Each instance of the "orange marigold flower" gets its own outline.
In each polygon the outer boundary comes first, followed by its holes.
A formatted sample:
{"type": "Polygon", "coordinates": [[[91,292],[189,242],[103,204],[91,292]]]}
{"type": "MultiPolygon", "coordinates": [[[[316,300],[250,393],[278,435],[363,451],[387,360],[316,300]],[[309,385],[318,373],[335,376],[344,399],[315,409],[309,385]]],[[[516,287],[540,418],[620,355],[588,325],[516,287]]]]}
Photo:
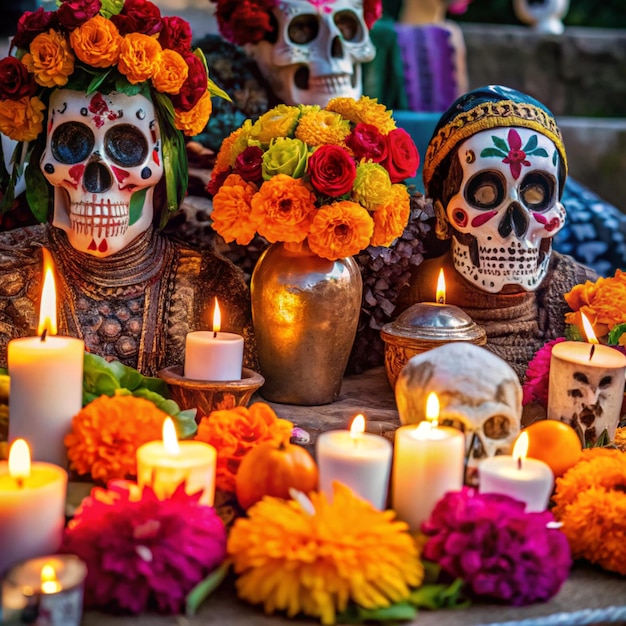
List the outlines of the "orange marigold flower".
{"type": "Polygon", "coordinates": [[[213,222],[212,226],[222,237],[228,243],[234,240],[241,245],[247,245],[253,239],[256,229],[256,224],[251,217],[251,201],[256,191],[254,186],[244,181],[242,177],[236,174],[230,174],[213,199],[213,209],[211,216],[213,222]]]}
{"type": "Polygon", "coordinates": [[[248,451],[263,441],[272,441],[278,443],[289,441],[293,427],[291,422],[278,418],[273,410],[268,404],[257,402],[248,407],[239,406],[232,409],[214,411],[209,415],[202,417],[195,439],[209,443],[217,449],[216,487],[227,492],[235,492],[235,477],[242,459],[248,451]]]}
{"type": "Polygon", "coordinates": [[[251,201],[252,211],[252,219],[258,226],[258,233],[271,242],[281,241],[286,242],[301,242],[306,238],[315,209],[316,195],[308,189],[302,179],[296,179],[284,174],[277,174],[263,184],[258,193],[253,196],[251,201]]]}
{"type": "Polygon", "coordinates": [[[312,107],[301,116],[294,136],[310,146],[315,146],[325,144],[344,145],[346,137],[350,134],[351,130],[348,120],[344,120],[338,113],[322,110],[317,107],[312,107]]]}
{"type": "Polygon", "coordinates": [[[118,62],[122,38],[115,24],[99,14],[87,21],[70,33],[70,42],[75,53],[79,60],[95,67],[104,68],[112,66],[118,62]]]}
{"type": "Polygon", "coordinates": [[[30,45],[30,52],[25,54],[22,61],[34,76],[36,82],[42,86],[51,88],[64,86],[68,81],[69,76],[73,73],[75,58],[69,47],[67,38],[51,28],[48,33],[41,33],[34,38],[30,45]]]}
{"type": "Polygon", "coordinates": [[[553,511],[556,519],[563,523],[562,530],[568,538],[573,558],[583,558],[608,570],[626,575],[626,475],[626,453],[615,449],[593,448],[583,450],[580,461],[566,472],[563,476],[557,479],[554,497],[555,507],[553,511]]]}
{"type": "Polygon", "coordinates": [[[156,72],[152,79],[153,84],[156,90],[163,93],[174,94],[178,94],[188,76],[189,68],[184,58],[177,51],[170,49],[162,50],[161,59],[156,72]]]}
{"type": "Polygon", "coordinates": [[[121,43],[118,67],[119,71],[124,74],[130,83],[135,84],[143,82],[152,78],[157,71],[162,51],[160,43],[153,37],[140,33],[131,33],[124,36],[121,43]]]}
{"type": "Polygon", "coordinates": [[[212,102],[210,92],[205,91],[193,108],[188,111],[175,110],[175,125],[177,129],[183,131],[186,136],[193,136],[199,134],[205,127],[208,122],[212,112],[212,102]]]}
{"type": "Polygon", "coordinates": [[[332,260],[353,255],[366,248],[369,244],[373,233],[374,223],[369,213],[359,204],[349,201],[341,201],[328,205],[322,206],[316,213],[312,222],[308,239],[309,245],[312,251],[319,256],[332,260]]]}
{"type": "Polygon", "coordinates": [[[231,133],[223,142],[216,158],[214,171],[223,171],[234,166],[237,157],[248,145],[248,138],[252,125],[252,121],[248,118],[242,126],[231,133]]]}
{"type": "Polygon", "coordinates": [[[24,97],[17,100],[6,100],[0,101],[0,131],[15,141],[32,141],[36,139],[43,129],[44,111],[46,107],[42,101],[36,97],[24,97]]]}
{"type": "Polygon", "coordinates": [[[374,229],[370,245],[375,246],[388,246],[405,231],[410,215],[410,197],[404,185],[398,184],[393,184],[391,191],[391,195],[387,203],[373,213],[374,229]]]}
{"type": "Polygon", "coordinates": [[[84,407],[72,418],[72,430],[65,438],[71,468],[76,470],[79,474],[91,474],[92,478],[105,483],[111,479],[132,477],[136,476],[136,452],[138,447],[148,442],[161,439],[163,423],[168,415],[147,399],[126,395],[117,395],[112,397],[101,396],[84,407]]]}

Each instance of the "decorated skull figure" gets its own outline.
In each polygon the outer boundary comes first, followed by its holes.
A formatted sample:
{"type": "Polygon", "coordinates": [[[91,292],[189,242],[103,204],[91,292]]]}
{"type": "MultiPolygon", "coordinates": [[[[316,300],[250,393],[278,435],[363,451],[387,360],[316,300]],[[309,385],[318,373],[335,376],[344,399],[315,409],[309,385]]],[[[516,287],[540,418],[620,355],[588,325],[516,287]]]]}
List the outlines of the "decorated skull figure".
{"type": "Polygon", "coordinates": [[[153,217],[153,189],[163,175],[160,132],[153,103],[141,94],[130,96],[119,93],[104,95],[98,92],[88,95],[83,92],[62,89],[54,92],[50,97],[48,130],[46,147],[41,159],[41,168],[46,178],[54,188],[54,214],[53,225],[65,231],[71,244],[76,250],[99,257],[106,257],[120,251],[151,225],[153,217]]]}
{"type": "Polygon", "coordinates": [[[417,423],[425,419],[427,397],[432,392],[436,393],[440,403],[439,424],[451,426],[463,431],[465,435],[467,466],[467,481],[475,481],[475,470],[480,459],[510,452],[514,440],[520,431],[522,404],[522,389],[515,371],[502,359],[486,349],[467,342],[449,343],[412,357],[401,371],[396,384],[395,391],[400,420],[404,424],[417,423]]]}
{"type": "Polygon", "coordinates": [[[362,95],[361,64],[374,59],[375,51],[363,13],[363,4],[361,0],[278,0],[273,10],[276,27],[271,41],[263,40],[253,45],[250,50],[262,73],[278,97],[288,105],[304,104],[325,106],[333,97],[351,97],[357,99],[362,95]]]}
{"type": "Polygon", "coordinates": [[[540,285],[548,269],[552,238],[564,226],[565,210],[559,199],[559,154],[554,142],[532,129],[502,127],[482,131],[462,142],[456,153],[463,172],[461,185],[457,193],[451,197],[445,209],[447,219],[452,231],[453,260],[455,268],[464,278],[490,293],[498,293],[507,285],[517,286],[532,292],[540,285]]]}

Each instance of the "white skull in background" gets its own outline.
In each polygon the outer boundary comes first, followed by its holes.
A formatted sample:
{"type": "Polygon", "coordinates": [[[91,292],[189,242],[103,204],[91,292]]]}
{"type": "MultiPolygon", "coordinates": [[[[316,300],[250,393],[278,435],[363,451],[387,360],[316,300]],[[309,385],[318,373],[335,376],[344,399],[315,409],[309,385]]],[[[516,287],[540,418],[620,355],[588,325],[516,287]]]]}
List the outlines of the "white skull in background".
{"type": "Polygon", "coordinates": [[[40,164],[45,177],[55,190],[53,225],[65,231],[72,246],[81,252],[100,257],[106,257],[122,249],[150,226],[153,216],[153,197],[154,187],[163,175],[160,132],[153,103],[142,95],[129,96],[117,93],[106,95],[98,93],[87,95],[83,92],[62,89],[54,92],[50,98],[47,143],[40,164]],[[131,204],[131,196],[138,193],[136,201],[131,204]]]}
{"type": "Polygon", "coordinates": [[[538,288],[548,269],[552,238],[564,226],[565,210],[559,199],[559,166],[561,158],[554,143],[542,134],[526,128],[496,128],[479,132],[460,144],[457,155],[463,170],[463,180],[458,193],[451,198],[446,208],[446,215],[453,233],[452,251],[455,268],[464,278],[485,292],[498,293],[509,284],[531,292],[538,288]]]}
{"type": "Polygon", "coordinates": [[[285,103],[291,105],[304,104],[325,106],[333,97],[350,97],[358,99],[362,93],[361,64],[374,59],[375,51],[363,14],[363,0],[278,0],[273,12],[277,25],[275,44],[265,40],[251,46],[250,50],[264,76],[277,96],[285,103]]]}
{"type": "Polygon", "coordinates": [[[395,387],[395,395],[401,424],[418,423],[426,418],[425,411],[428,394],[436,392],[440,405],[439,424],[451,426],[465,432],[467,467],[466,478],[471,483],[475,478],[476,466],[481,458],[510,453],[513,442],[520,431],[522,404],[522,389],[516,373],[504,360],[482,347],[466,342],[456,342],[443,345],[412,357],[402,369],[395,387]]]}

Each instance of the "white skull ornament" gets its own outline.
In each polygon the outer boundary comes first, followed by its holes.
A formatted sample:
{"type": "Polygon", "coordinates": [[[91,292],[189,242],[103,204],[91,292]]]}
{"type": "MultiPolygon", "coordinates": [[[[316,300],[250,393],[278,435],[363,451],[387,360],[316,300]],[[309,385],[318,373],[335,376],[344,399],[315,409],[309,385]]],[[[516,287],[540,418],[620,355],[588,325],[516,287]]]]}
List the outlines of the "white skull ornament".
{"type": "Polygon", "coordinates": [[[565,210],[559,199],[559,153],[554,143],[547,137],[531,129],[501,127],[478,132],[460,144],[456,153],[463,171],[461,187],[445,206],[446,217],[453,234],[452,252],[455,268],[464,278],[485,292],[500,293],[505,286],[512,285],[531,292],[538,288],[548,269],[552,238],[564,226],[565,210]]]}
{"type": "Polygon", "coordinates": [[[265,78],[279,98],[288,105],[306,104],[324,106],[334,97],[350,97],[358,99],[362,93],[361,64],[372,60],[376,54],[363,13],[363,4],[361,0],[279,0],[272,11],[276,25],[276,42],[264,40],[252,45],[250,51],[265,78]]]}
{"type": "Polygon", "coordinates": [[[53,225],[65,231],[72,246],[77,250],[94,256],[105,257],[121,250],[149,227],[153,217],[153,189],[163,175],[160,132],[153,103],[142,95],[129,96],[119,93],[104,95],[98,92],[88,95],[83,92],[61,89],[50,96],[47,142],[40,164],[45,177],[54,188],[54,214],[53,225]],[[132,203],[133,194],[138,194],[132,203]]]}
{"type": "Polygon", "coordinates": [[[395,388],[395,395],[401,423],[406,424],[418,423],[426,418],[426,405],[428,394],[436,392],[440,405],[439,424],[451,426],[463,431],[465,435],[467,466],[467,478],[471,483],[475,478],[475,469],[480,459],[510,452],[514,440],[520,431],[522,404],[522,389],[516,373],[504,360],[482,347],[466,342],[453,342],[416,355],[410,359],[400,373],[395,388]]]}

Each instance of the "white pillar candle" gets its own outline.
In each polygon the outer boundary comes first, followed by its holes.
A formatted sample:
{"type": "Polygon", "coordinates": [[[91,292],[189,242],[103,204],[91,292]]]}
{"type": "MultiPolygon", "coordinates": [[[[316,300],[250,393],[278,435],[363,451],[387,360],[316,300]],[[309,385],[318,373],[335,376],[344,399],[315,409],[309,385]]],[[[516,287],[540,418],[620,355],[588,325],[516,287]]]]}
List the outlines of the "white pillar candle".
{"type": "Polygon", "coordinates": [[[364,417],[358,414],[353,421],[351,430],[337,430],[325,432],[319,435],[316,444],[316,454],[319,471],[319,489],[330,499],[333,493],[332,483],[338,481],[346,485],[359,496],[368,501],[379,510],[385,509],[387,496],[392,453],[392,444],[382,436],[364,432],[364,417]]]}
{"type": "Polygon", "coordinates": [[[200,503],[209,506],[213,506],[215,491],[216,461],[217,454],[214,447],[209,444],[198,441],[177,441],[174,426],[171,418],[166,418],[163,428],[163,441],[154,441],[141,445],[137,451],[137,481],[140,486],[148,485],[152,487],[159,499],[169,498],[181,483],[185,483],[185,493],[192,494],[202,491],[200,503]]]}
{"type": "Polygon", "coordinates": [[[65,523],[65,508],[68,473],[62,468],[53,464],[38,462],[31,464],[28,447],[23,440],[19,440],[11,446],[9,461],[0,461],[0,578],[11,565],[23,560],[57,551],[61,543],[63,530],[65,523]]]}
{"type": "Polygon", "coordinates": [[[44,280],[38,332],[40,336],[15,339],[9,342],[7,351],[8,371],[10,377],[9,402],[9,440],[24,438],[29,441],[33,458],[67,467],[67,458],[64,437],[71,429],[72,417],[82,409],[84,342],[75,338],[55,336],[56,332],[56,296],[50,255],[45,251],[44,256],[44,280]]]}
{"type": "Polygon", "coordinates": [[[537,459],[526,458],[526,453],[528,446],[528,433],[522,432],[513,450],[513,455],[500,455],[484,459],[478,464],[479,486],[479,493],[495,493],[509,496],[526,503],[526,512],[540,512],[546,510],[554,485],[554,476],[552,471],[546,463],[537,459]]]}
{"type": "Polygon", "coordinates": [[[216,298],[212,331],[196,331],[188,333],[186,337],[184,368],[184,376],[190,379],[208,381],[224,381],[241,380],[243,363],[244,341],[241,335],[220,331],[221,321],[219,306],[216,298]]]}

